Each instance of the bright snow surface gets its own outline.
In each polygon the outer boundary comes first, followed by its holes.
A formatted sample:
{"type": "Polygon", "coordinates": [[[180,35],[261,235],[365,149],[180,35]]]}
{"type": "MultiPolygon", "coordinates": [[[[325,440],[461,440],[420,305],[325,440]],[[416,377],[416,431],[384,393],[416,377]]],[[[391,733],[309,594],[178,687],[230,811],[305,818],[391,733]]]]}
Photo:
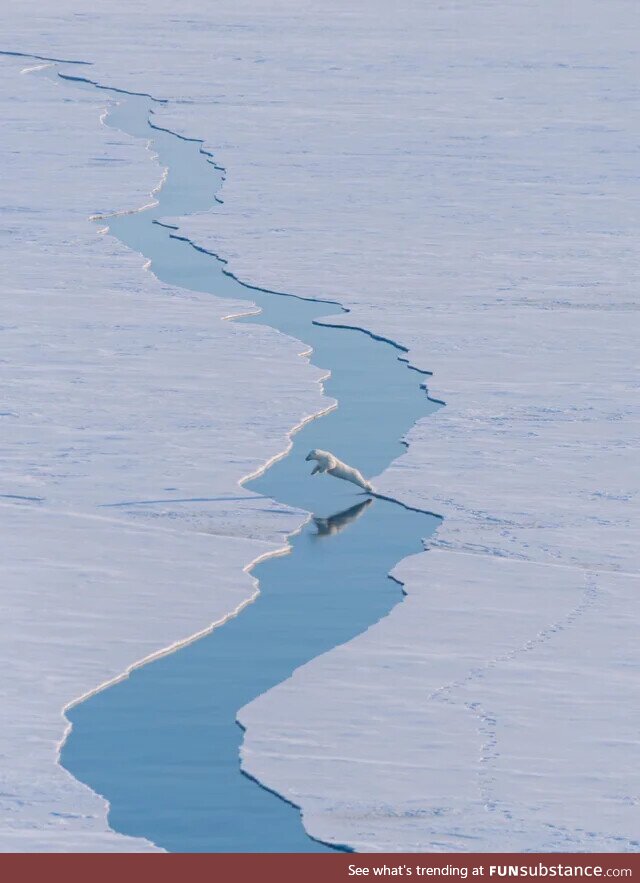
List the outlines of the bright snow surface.
{"type": "Polygon", "coordinates": [[[146,845],[108,833],[103,802],[56,764],[56,753],[65,729],[63,707],[150,655],[205,630],[247,602],[256,590],[254,579],[242,571],[252,560],[283,547],[285,536],[304,518],[240,488],[237,482],[287,446],[287,430],[323,406],[317,372],[300,354],[303,346],[266,328],[223,322],[223,316],[245,309],[247,305],[173,290],[161,285],[111,237],[100,236],[87,218],[96,211],[144,203],[162,173],[144,147],[100,125],[101,96],[80,93],[69,100],[68,87],[19,73],[15,60],[2,59],[5,174],[1,180],[6,264],[2,313],[2,483],[0,493],[3,545],[4,675],[1,688],[5,722],[0,738],[3,767],[1,849],[139,849],[146,845]]]}
{"type": "MultiPolygon", "coordinates": [[[[640,826],[638,722],[638,512],[637,285],[638,248],[637,103],[639,8],[635,2],[529,3],[323,3],[201,2],[138,4],[132,13],[120,0],[90,13],[68,0],[47,9],[27,0],[8,28],[15,50],[92,61],[82,73],[109,84],[182,100],[158,112],[168,126],[204,139],[228,171],[222,207],[186,222],[184,231],[229,259],[231,269],[248,282],[304,295],[337,298],[354,310],[345,320],[406,344],[412,363],[435,372],[430,390],[448,405],[411,431],[409,453],[374,481],[378,488],[445,515],[434,550],[397,566],[409,598],[364,636],[302,668],[292,679],[244,709],[246,768],[267,785],[302,803],[309,832],[366,850],[636,850],[640,826]]],[[[278,449],[288,425],[320,404],[311,368],[301,374],[294,347],[279,339],[281,385],[298,384],[299,407],[275,429],[267,413],[250,452],[257,463],[278,449]]],[[[115,208],[144,192],[137,169],[92,167],[79,140],[74,148],[115,208]]],[[[79,221],[75,234],[93,253],[80,270],[95,282],[108,272],[129,283],[139,269],[131,257],[112,260],[79,221]]],[[[10,84],[25,119],[36,120],[34,95],[10,84]]],[[[227,328],[227,344],[242,364],[241,329],[227,328]]],[[[78,203],[77,173],[55,190],[78,203]]],[[[221,456],[219,485],[229,489],[237,478],[221,456]]],[[[245,439],[250,401],[230,431],[245,439]]],[[[78,128],[88,139],[94,111],[85,106],[78,128]]],[[[135,479],[146,490],[158,474],[150,464],[135,479]]],[[[59,250],[57,273],[78,275],[59,250]]],[[[27,205],[40,205],[36,185],[27,205]]],[[[255,522],[250,510],[239,534],[255,522]]]]}

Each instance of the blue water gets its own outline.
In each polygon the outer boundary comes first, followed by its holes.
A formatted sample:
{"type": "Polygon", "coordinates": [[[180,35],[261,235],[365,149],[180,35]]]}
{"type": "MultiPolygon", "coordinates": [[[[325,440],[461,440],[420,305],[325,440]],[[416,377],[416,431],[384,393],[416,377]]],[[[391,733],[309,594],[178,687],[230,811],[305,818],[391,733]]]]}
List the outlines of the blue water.
{"type": "MultiPolygon", "coordinates": [[[[333,848],[307,837],[297,809],[240,772],[239,754],[243,733],[234,719],[240,707],[287,678],[296,667],[354,637],[388,613],[402,599],[401,587],[386,575],[400,559],[419,550],[440,521],[433,515],[410,510],[392,501],[366,496],[356,487],[323,475],[312,477],[305,456],[312,447],[326,448],[372,477],[404,451],[400,439],[416,420],[438,407],[428,398],[421,375],[407,367],[400,348],[355,329],[340,329],[316,323],[322,317],[339,314],[339,306],[248,288],[227,273],[223,262],[180,238],[180,232],[156,222],[211,208],[224,176],[198,142],[183,139],[153,126],[153,102],[147,97],[118,94],[107,124],[152,142],[162,164],[170,169],[157,206],[143,212],[109,219],[110,233],[151,260],[153,273],[165,283],[259,304],[261,315],[240,321],[268,324],[313,346],[313,362],[333,372],[324,387],[340,404],[335,411],[306,425],[294,437],[293,451],[248,485],[251,490],[313,513],[315,517],[291,540],[292,554],[264,561],[254,571],[260,582],[260,596],[239,615],[201,640],[135,671],[130,677],[73,708],[67,715],[74,726],[61,754],[64,767],[110,801],[109,825],[125,834],[145,837],[172,852],[329,852],[333,848]]],[[[75,87],[95,88],[76,80],[75,87]]]]}

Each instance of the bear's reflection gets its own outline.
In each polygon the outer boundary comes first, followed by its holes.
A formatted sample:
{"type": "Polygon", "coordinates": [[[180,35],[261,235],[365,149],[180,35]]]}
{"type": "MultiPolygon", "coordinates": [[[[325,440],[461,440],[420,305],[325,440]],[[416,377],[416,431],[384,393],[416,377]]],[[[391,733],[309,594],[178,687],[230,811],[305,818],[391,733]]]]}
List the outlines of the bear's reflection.
{"type": "Polygon", "coordinates": [[[313,516],[313,520],[317,528],[317,532],[314,536],[321,537],[332,536],[339,533],[361,516],[364,512],[373,502],[373,498],[368,498],[363,501],[347,509],[333,515],[326,517],[313,516]]]}

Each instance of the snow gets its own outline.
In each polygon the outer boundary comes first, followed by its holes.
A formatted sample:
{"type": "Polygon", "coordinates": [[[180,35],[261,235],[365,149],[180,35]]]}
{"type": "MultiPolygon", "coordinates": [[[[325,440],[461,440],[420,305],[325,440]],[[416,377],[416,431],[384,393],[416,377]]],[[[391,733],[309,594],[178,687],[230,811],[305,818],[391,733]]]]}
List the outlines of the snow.
{"type": "Polygon", "coordinates": [[[597,574],[482,555],[465,555],[433,550],[424,561],[420,555],[406,560],[393,572],[409,590],[408,598],[383,621],[359,638],[297,671],[289,681],[254,701],[239,716],[248,729],[243,756],[245,768],[305,808],[305,826],[313,835],[330,841],[340,832],[357,851],[637,851],[637,723],[633,712],[639,696],[633,634],[637,624],[628,611],[636,601],[637,583],[617,574],[597,574]]]}
{"type": "Polygon", "coordinates": [[[0,850],[135,850],[152,848],[146,842],[117,836],[107,828],[105,803],[56,764],[57,749],[66,729],[62,708],[120,675],[140,660],[204,631],[247,603],[256,591],[255,581],[244,571],[253,560],[283,548],[285,536],[305,518],[237,487],[240,479],[286,448],[290,428],[323,405],[317,371],[299,356],[301,344],[260,326],[236,325],[221,318],[247,306],[162,287],[143,267],[142,257],[128,253],[88,221],[91,213],[144,202],[162,174],[145,147],[100,125],[101,97],[82,93],[69,102],[66,87],[20,73],[15,61],[2,59],[5,174],[1,181],[5,253],[11,259],[4,280],[1,377],[3,442],[0,495],[3,548],[2,638],[6,668],[1,690],[5,721],[0,738],[3,761],[0,850]],[[227,370],[243,383],[229,385],[227,370]]]}
{"type": "MultiPolygon", "coordinates": [[[[312,3],[235,1],[138,4],[133,12],[118,1],[81,16],[78,0],[65,0],[43,11],[36,0],[26,0],[10,29],[14,49],[90,60],[92,78],[180,101],[158,110],[163,124],[204,140],[227,170],[222,207],[188,220],[182,230],[227,258],[238,277],[264,287],[339,300],[353,310],[345,320],[405,344],[413,365],[435,372],[429,391],[448,405],[410,431],[408,453],[374,481],[377,489],[446,516],[430,552],[398,564],[408,599],[368,633],[300,669],[293,678],[244,709],[246,770],[303,806],[309,833],[367,850],[637,850],[639,823],[637,642],[638,606],[638,478],[632,467],[638,442],[637,302],[638,198],[636,118],[639,8],[632,0],[579,3],[440,3],[312,3]]],[[[314,373],[302,377],[292,351],[281,375],[311,397],[314,373]]]]}

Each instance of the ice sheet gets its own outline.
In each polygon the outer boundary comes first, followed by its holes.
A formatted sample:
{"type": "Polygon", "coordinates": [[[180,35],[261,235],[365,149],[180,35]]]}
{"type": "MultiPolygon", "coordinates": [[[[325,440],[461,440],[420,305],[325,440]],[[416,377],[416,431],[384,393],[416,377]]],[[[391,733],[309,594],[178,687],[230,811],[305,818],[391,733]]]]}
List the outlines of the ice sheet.
{"type": "Polygon", "coordinates": [[[0,742],[3,760],[0,850],[134,850],[151,848],[145,842],[117,836],[107,829],[105,803],[56,764],[57,747],[65,730],[62,708],[147,657],[203,631],[249,602],[257,587],[245,568],[258,557],[283,548],[286,535],[306,517],[241,489],[237,481],[286,448],[289,429],[322,405],[319,372],[300,356],[301,344],[260,326],[236,325],[221,318],[247,305],[162,287],[143,266],[142,258],[127,252],[87,220],[94,212],[143,204],[162,174],[144,146],[100,125],[101,97],[79,93],[70,100],[67,87],[20,73],[15,60],[1,60],[4,172],[1,185],[5,266],[1,327],[2,451],[0,518],[2,525],[4,675],[1,688],[4,719],[0,742]],[[242,382],[230,385],[228,371],[242,382]]]}
{"type": "Polygon", "coordinates": [[[632,469],[638,439],[637,310],[637,4],[633,2],[529,3],[384,3],[200,2],[138,4],[134,13],[119,2],[79,17],[80,4],[65,0],[36,20],[23,14],[11,30],[16,49],[92,60],[91,77],[181,101],[160,111],[168,126],[204,139],[228,170],[221,208],[186,222],[185,231],[227,258],[234,273],[257,285],[340,300],[354,310],[347,320],[405,344],[413,363],[434,373],[431,389],[448,407],[411,431],[409,453],[375,481],[380,488],[446,515],[434,550],[399,566],[408,600],[365,636],[311,664],[241,713],[248,728],[244,763],[262,782],[302,803],[311,833],[366,849],[638,849],[637,658],[629,632],[638,624],[638,479],[632,469]]]}

